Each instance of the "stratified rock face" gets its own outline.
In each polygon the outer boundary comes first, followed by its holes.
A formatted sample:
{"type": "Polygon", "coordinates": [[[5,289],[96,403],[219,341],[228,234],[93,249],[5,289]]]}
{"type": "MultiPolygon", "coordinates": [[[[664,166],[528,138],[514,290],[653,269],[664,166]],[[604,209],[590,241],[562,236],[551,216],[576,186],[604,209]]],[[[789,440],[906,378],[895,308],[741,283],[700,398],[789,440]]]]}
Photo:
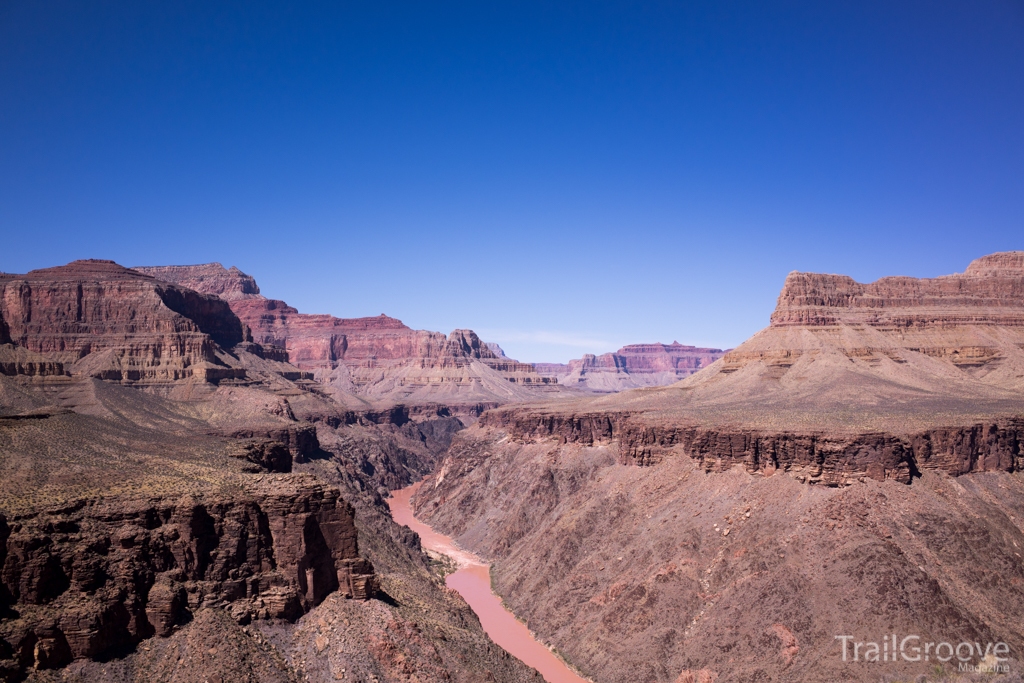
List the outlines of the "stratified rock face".
{"type": "Polygon", "coordinates": [[[132,270],[149,275],[157,279],[177,284],[202,293],[211,294],[228,301],[257,298],[263,298],[254,278],[244,273],[236,267],[226,269],[219,262],[193,266],[175,266],[137,267],[132,270]]]}
{"type": "Polygon", "coordinates": [[[97,658],[155,635],[167,636],[201,607],[230,605],[233,616],[242,622],[255,618],[297,618],[335,591],[363,599],[371,597],[376,586],[372,568],[358,553],[353,509],[334,490],[306,480],[264,478],[252,484],[250,493],[227,498],[83,501],[49,512],[27,514],[0,521],[0,607],[13,606],[18,618],[5,619],[0,627],[0,652],[7,650],[22,668],[54,668],[79,658],[97,658]]]}
{"type": "Polygon", "coordinates": [[[489,411],[481,416],[480,426],[495,428],[523,443],[554,438],[560,443],[573,443],[587,446],[616,445],[621,465],[650,466],[683,454],[698,462],[706,472],[724,472],[738,466],[751,473],[770,474],[782,470],[804,483],[843,486],[869,478],[879,481],[894,480],[905,484],[926,471],[940,471],[953,476],[981,472],[1015,472],[1024,470],[1024,418],[1005,418],[959,427],[932,428],[906,434],[878,433],[832,434],[824,430],[801,433],[658,423],[644,418],[644,414],[614,413],[543,415],[511,408],[489,411]]]}
{"type": "Polygon", "coordinates": [[[794,272],[788,276],[771,321],[772,326],[793,326],[866,325],[883,329],[901,329],[932,325],[982,325],[1024,326],[1024,252],[1006,252],[983,257],[971,263],[964,273],[929,279],[902,277],[887,277],[868,284],[861,284],[846,276],[794,272]]]}
{"type": "Polygon", "coordinates": [[[691,375],[719,359],[725,352],[720,349],[695,347],[674,343],[635,344],[624,346],[616,352],[599,355],[587,354],[581,359],[571,361],[567,364],[535,364],[536,372],[557,377],[560,384],[597,391],[619,391],[631,388],[668,385],[691,375]]]}
{"type": "Polygon", "coordinates": [[[816,388],[816,400],[829,399],[858,402],[857,394],[866,392],[892,400],[922,396],[921,392],[949,397],[1007,398],[1019,395],[1024,383],[1024,251],[989,255],[973,262],[964,273],[929,279],[889,277],[864,285],[844,276],[801,273],[789,274],[769,326],[723,358],[719,373],[737,373],[742,377],[726,381],[710,373],[697,383],[727,394],[771,393],[794,396],[816,388]],[[803,375],[805,382],[790,381],[803,375]]]}
{"type": "Polygon", "coordinates": [[[218,264],[195,266],[141,267],[136,270],[207,294],[223,295],[239,319],[250,329],[254,343],[287,349],[287,361],[317,374],[317,378],[335,388],[341,401],[344,393],[375,401],[471,403],[518,401],[533,395],[521,387],[556,385],[555,379],[538,375],[531,366],[496,354],[470,330],[456,330],[446,337],[441,333],[411,329],[398,320],[387,316],[345,319],[323,314],[304,314],[282,301],[263,297],[253,279],[236,268],[226,269],[218,264]]]}
{"type": "Polygon", "coordinates": [[[219,351],[244,341],[242,324],[223,300],[151,278],[108,261],[89,260],[33,271],[24,275],[0,274],[0,309],[8,338],[17,346],[52,361],[53,369],[70,369],[72,373],[124,381],[165,381],[192,377],[215,379],[244,376],[244,370],[228,367],[219,351]]]}

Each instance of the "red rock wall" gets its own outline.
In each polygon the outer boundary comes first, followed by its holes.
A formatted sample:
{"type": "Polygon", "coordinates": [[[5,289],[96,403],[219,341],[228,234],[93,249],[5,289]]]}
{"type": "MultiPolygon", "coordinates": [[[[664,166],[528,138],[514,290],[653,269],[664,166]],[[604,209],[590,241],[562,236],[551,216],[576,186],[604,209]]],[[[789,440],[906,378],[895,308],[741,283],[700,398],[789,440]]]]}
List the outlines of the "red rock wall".
{"type": "Polygon", "coordinates": [[[250,496],[227,500],[83,502],[56,511],[0,520],[0,609],[13,605],[18,616],[5,618],[0,627],[0,659],[14,660],[16,668],[53,668],[77,658],[97,658],[155,635],[167,636],[197,608],[232,603],[231,613],[240,621],[267,617],[295,619],[337,589],[361,598],[373,593],[372,567],[359,557],[353,509],[334,490],[311,484],[282,492],[269,485],[250,496]]]}
{"type": "Polygon", "coordinates": [[[565,414],[539,414],[512,409],[490,411],[481,416],[480,425],[503,429],[519,440],[556,437],[565,442],[587,445],[617,441],[623,464],[649,465],[659,461],[675,446],[702,464],[707,471],[722,471],[741,464],[750,472],[782,470],[792,471],[805,482],[843,485],[864,477],[880,480],[893,479],[906,483],[923,470],[936,469],[954,476],[973,472],[996,471],[1016,472],[1024,469],[1024,419],[995,420],[986,424],[932,429],[908,435],[897,435],[877,432],[860,434],[780,433],[685,426],[655,426],[627,413],[565,414]]]}
{"type": "MultiPolygon", "coordinates": [[[[0,275],[0,310],[10,338],[18,346],[69,366],[91,355],[87,373],[107,379],[178,379],[194,376],[197,364],[224,365],[216,356],[216,344],[227,349],[244,340],[243,326],[223,300],[155,280],[107,261],[79,261],[62,267],[39,270],[23,275],[0,275]]],[[[204,367],[202,376],[209,374],[204,367]]]]}

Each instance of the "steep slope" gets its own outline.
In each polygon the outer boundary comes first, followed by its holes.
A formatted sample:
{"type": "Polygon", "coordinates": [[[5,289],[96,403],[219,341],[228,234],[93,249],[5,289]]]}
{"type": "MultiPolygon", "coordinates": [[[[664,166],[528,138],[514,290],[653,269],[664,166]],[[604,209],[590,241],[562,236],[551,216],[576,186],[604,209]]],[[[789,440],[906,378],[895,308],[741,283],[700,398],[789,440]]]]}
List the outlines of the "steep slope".
{"type": "Polygon", "coordinates": [[[881,643],[882,634],[918,635],[921,642],[1005,642],[1014,673],[1024,650],[1024,631],[1015,616],[1024,610],[1024,400],[1019,389],[1024,361],[1024,255],[1011,252],[978,259],[962,274],[927,280],[889,277],[866,286],[842,277],[794,273],[788,277],[770,327],[702,371],[674,385],[556,404],[509,406],[486,412],[474,427],[459,434],[437,473],[426,481],[414,503],[420,514],[468,548],[494,560],[495,587],[521,618],[597,682],[875,680],[956,674],[958,661],[844,661],[838,635],[881,643]]]}
{"type": "Polygon", "coordinates": [[[673,342],[669,345],[660,343],[627,345],[615,352],[599,355],[587,354],[581,359],[572,360],[567,364],[539,363],[535,365],[537,372],[543,375],[556,377],[559,383],[569,387],[586,389],[598,392],[615,392],[633,388],[671,384],[695,373],[720,358],[725,352],[720,349],[692,347],[673,342]]]}
{"type": "Polygon", "coordinates": [[[495,354],[471,330],[456,330],[446,337],[440,333],[410,329],[400,321],[383,315],[367,318],[343,319],[328,315],[300,313],[282,301],[263,298],[251,277],[234,268],[226,269],[218,263],[198,266],[139,267],[134,270],[171,282],[194,287],[203,292],[224,296],[237,316],[250,328],[254,342],[286,348],[290,362],[316,374],[316,378],[333,389],[336,399],[357,408],[351,397],[362,399],[367,406],[400,403],[443,403],[456,408],[471,409],[478,404],[492,405],[537,398],[532,388],[552,389],[557,381],[536,374],[531,366],[495,354]]]}

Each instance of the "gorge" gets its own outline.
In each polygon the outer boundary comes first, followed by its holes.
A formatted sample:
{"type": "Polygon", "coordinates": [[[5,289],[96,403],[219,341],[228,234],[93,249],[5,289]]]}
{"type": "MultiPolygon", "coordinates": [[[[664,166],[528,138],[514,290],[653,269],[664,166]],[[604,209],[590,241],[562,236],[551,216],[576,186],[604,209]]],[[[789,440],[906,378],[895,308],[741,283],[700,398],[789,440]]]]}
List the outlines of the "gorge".
{"type": "MultiPolygon", "coordinates": [[[[1015,672],[1024,643],[1018,615],[1024,612],[1024,252],[1007,252],[977,259],[962,273],[930,279],[886,278],[864,285],[844,276],[794,273],[787,277],[769,326],[732,350],[646,344],[582,360],[576,378],[605,376],[588,386],[565,386],[560,368],[519,363],[465,328],[444,334],[410,329],[392,317],[346,318],[307,314],[262,295],[252,276],[217,264],[129,269],[108,261],[79,261],[0,280],[0,680],[188,681],[212,674],[226,681],[536,681],[580,674],[595,683],[910,679],[934,673],[934,665],[895,660],[875,669],[844,663],[834,635],[893,633],[1005,643],[1015,672]],[[424,549],[464,558],[469,572],[424,549]],[[521,645],[543,659],[512,657],[521,645]],[[661,374],[682,379],[659,387],[661,374]],[[620,391],[636,380],[654,385],[620,391]]],[[[954,681],[958,671],[940,662],[941,674],[954,681]]]]}

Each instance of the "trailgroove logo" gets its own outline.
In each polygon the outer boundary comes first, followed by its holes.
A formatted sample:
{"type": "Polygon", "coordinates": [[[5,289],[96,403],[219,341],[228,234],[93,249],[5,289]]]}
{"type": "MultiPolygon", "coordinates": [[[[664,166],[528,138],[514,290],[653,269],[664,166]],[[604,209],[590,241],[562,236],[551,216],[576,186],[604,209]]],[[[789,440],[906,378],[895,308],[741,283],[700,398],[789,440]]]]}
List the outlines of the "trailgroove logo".
{"type": "Polygon", "coordinates": [[[959,671],[974,673],[1009,673],[1009,665],[1005,664],[1010,654],[1009,646],[1003,642],[992,643],[966,642],[957,643],[924,641],[919,635],[908,635],[900,638],[895,634],[885,636],[881,641],[857,641],[851,635],[839,635],[834,637],[841,642],[841,654],[843,662],[926,662],[935,661],[946,664],[956,658],[959,671]]]}

